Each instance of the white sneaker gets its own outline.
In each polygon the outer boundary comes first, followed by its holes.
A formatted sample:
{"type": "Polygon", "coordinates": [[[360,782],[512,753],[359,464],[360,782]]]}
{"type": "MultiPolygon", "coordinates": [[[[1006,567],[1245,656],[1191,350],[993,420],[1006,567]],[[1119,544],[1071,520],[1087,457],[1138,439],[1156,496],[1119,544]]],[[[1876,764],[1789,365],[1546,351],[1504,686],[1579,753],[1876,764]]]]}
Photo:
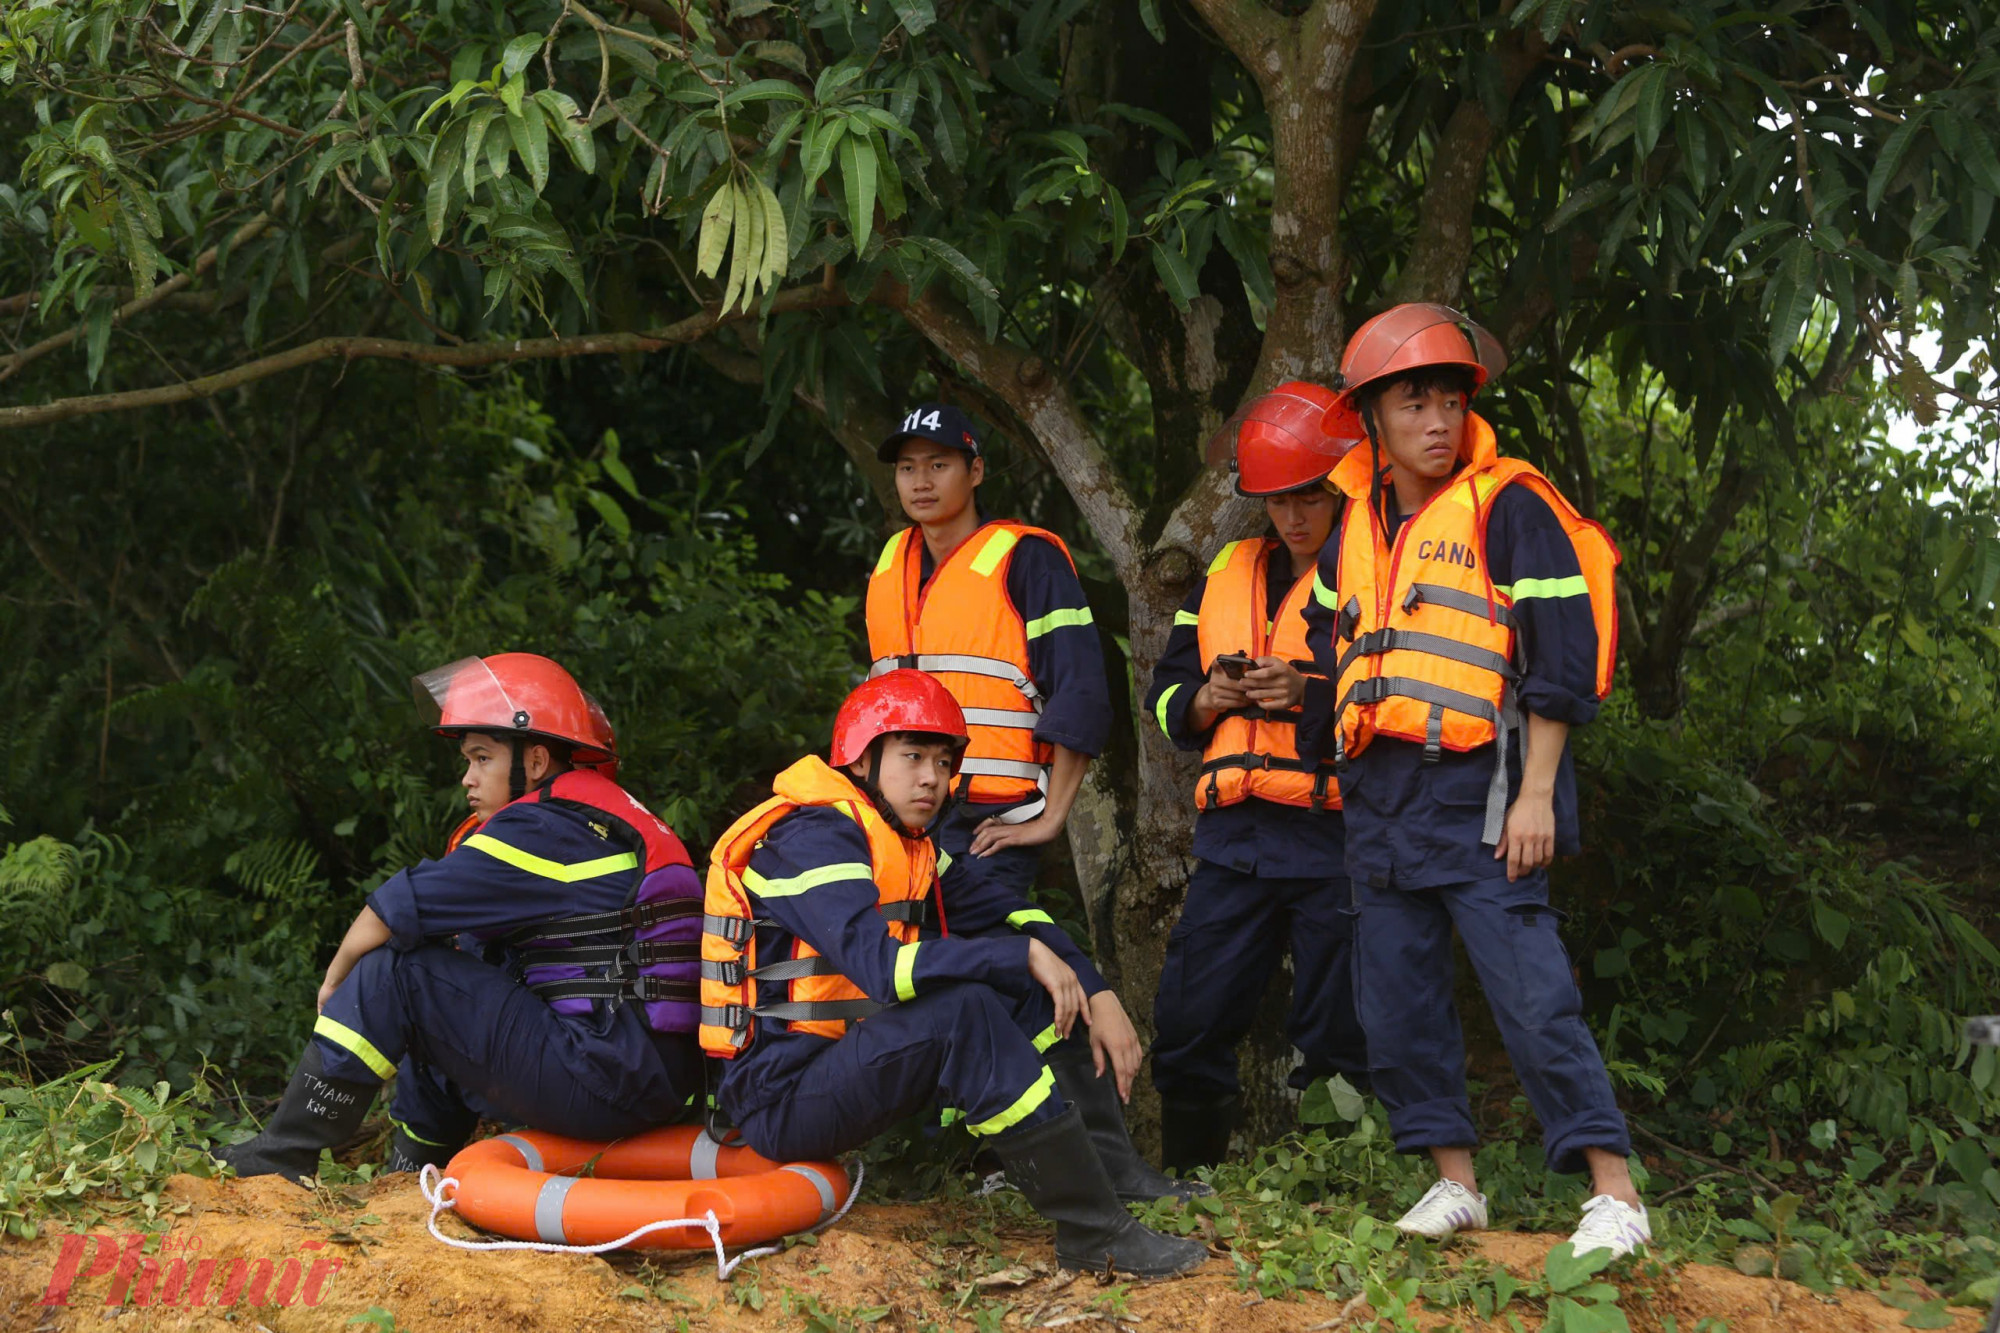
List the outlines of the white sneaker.
{"type": "Polygon", "coordinates": [[[1651,1239],[1648,1215],[1643,1206],[1635,1208],[1609,1195],[1597,1195],[1584,1203],[1581,1223],[1570,1239],[1575,1254],[1579,1256],[1597,1250],[1609,1250],[1614,1258],[1622,1257],[1647,1244],[1651,1239]]]}
{"type": "Polygon", "coordinates": [[[1425,1194],[1394,1226],[1404,1233],[1438,1239],[1447,1238],[1459,1230],[1480,1230],[1488,1226],[1487,1198],[1451,1180],[1440,1179],[1425,1194]]]}

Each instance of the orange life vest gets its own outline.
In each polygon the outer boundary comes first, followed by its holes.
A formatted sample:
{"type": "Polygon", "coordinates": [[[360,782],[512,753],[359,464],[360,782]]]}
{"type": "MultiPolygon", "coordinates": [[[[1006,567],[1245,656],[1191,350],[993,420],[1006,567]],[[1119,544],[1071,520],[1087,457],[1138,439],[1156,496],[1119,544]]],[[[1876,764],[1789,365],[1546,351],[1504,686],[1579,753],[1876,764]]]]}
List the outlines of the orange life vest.
{"type": "Polygon", "coordinates": [[[1392,545],[1371,505],[1373,450],[1354,449],[1329,478],[1349,499],[1343,519],[1336,590],[1315,584],[1314,596],[1338,612],[1335,753],[1342,762],[1362,752],[1377,734],[1425,745],[1427,760],[1435,761],[1443,750],[1466,751],[1498,742],[1483,841],[1497,846],[1507,806],[1506,734],[1521,725],[1514,687],[1519,672],[1512,607],[1519,597],[1588,595],[1598,635],[1596,691],[1601,699],[1611,690],[1617,627],[1614,575],[1621,556],[1605,529],[1580,514],[1542,473],[1524,461],[1498,457],[1494,431],[1480,416],[1468,414],[1461,471],[1402,525],[1392,545]],[[1512,586],[1494,585],[1490,576],[1485,534],[1495,498],[1507,485],[1525,485],[1550,505],[1575,549],[1582,573],[1571,580],[1517,580],[1512,586]]]}
{"type": "Polygon", "coordinates": [[[802,807],[834,807],[859,824],[867,836],[879,909],[890,934],[901,944],[917,943],[922,926],[934,917],[931,908],[938,890],[939,854],[929,838],[910,839],[897,834],[850,778],[815,756],[807,756],[777,775],[773,796],[739,819],[716,842],[707,879],[702,946],[699,1041],[706,1053],[731,1059],[754,1039],[754,1018],[788,1021],[793,1030],[839,1039],[849,1023],[884,1008],[839,972],[809,943],[796,937],[789,957],[761,963],[756,953],[756,927],[766,923],[756,915],[752,899],[756,884],[748,869],[752,855],[773,824],[802,807]],[[783,1002],[765,1002],[755,987],[788,982],[783,1002]]]}
{"type": "MultiPolygon", "coordinates": [[[[1252,708],[1223,714],[1213,728],[1195,790],[1199,809],[1232,805],[1253,797],[1291,806],[1338,809],[1340,805],[1335,764],[1329,759],[1310,769],[1299,762],[1295,739],[1298,711],[1273,712],[1252,708]]],[[[1310,663],[1311,655],[1305,644],[1304,606],[1313,584],[1312,575],[1296,580],[1274,615],[1267,615],[1267,567],[1272,557],[1291,558],[1282,545],[1260,537],[1227,544],[1210,564],[1198,614],[1197,634],[1201,661],[1207,667],[1220,655],[1236,652],[1310,663]]]]}
{"type": "MultiPolygon", "coordinates": [[[[984,524],[941,563],[926,586],[921,580],[923,538],[919,527],[907,528],[887,541],[866,588],[866,616],[872,677],[905,666],[936,675],[964,709],[971,739],[961,769],[960,797],[979,803],[1012,803],[1045,793],[1053,749],[1032,735],[1044,701],[1028,667],[1030,628],[1007,594],[1006,577],[1013,553],[1023,536],[1051,541],[1069,560],[1067,548],[1054,533],[1009,520],[984,524]]],[[[1006,823],[1020,822],[1040,814],[1044,804],[1038,799],[1005,816],[1006,823]]],[[[1088,623],[1088,611],[1055,613],[1064,625],[1088,623]]]]}

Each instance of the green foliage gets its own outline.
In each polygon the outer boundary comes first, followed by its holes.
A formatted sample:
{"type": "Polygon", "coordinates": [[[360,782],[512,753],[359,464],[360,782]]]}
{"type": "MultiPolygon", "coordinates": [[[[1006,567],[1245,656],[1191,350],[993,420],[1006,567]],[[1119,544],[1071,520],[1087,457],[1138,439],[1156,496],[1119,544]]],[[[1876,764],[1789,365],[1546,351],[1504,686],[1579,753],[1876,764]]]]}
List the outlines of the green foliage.
{"type": "Polygon", "coordinates": [[[163,1229],[171,1220],[160,1196],[166,1177],[178,1173],[209,1175],[214,1170],[198,1126],[213,1094],[201,1080],[177,1095],[163,1082],[152,1087],[116,1086],[104,1080],[115,1059],[79,1067],[39,1085],[24,1074],[21,1034],[7,1011],[0,1046],[8,1048],[8,1066],[0,1071],[0,1199],[0,1233],[27,1240],[51,1223],[84,1229],[114,1217],[122,1224],[163,1229]]]}
{"type": "MultiPolygon", "coordinates": [[[[0,789],[18,822],[0,860],[0,894],[15,928],[0,936],[0,999],[21,1014],[29,1049],[44,1070],[124,1052],[121,1079],[187,1085],[205,1056],[249,1084],[294,1056],[326,955],[368,890],[400,866],[439,852],[458,803],[451,747],[423,733],[406,685],[413,672],[465,655],[521,648],[559,657],[606,705],[630,760],[620,775],[697,847],[748,800],[746,786],[816,745],[852,673],[853,599],[802,592],[762,567],[738,481],[707,458],[626,461],[615,433],[577,450],[517,382],[502,377],[473,392],[448,379],[435,386],[435,427],[416,430],[422,451],[388,453],[345,435],[312,471],[315,498],[293,548],[230,534],[231,513],[155,507],[134,519],[185,548],[194,572],[158,589],[188,607],[179,625],[155,624],[163,650],[135,662],[122,639],[44,607],[0,609],[10,637],[37,649],[9,662],[0,690],[17,705],[0,730],[0,789]],[[101,752],[97,785],[60,778],[75,754],[101,752]]],[[[26,493],[63,487],[65,459],[44,459],[24,478],[26,493]]],[[[189,484],[206,465],[188,454],[189,484]]]]}

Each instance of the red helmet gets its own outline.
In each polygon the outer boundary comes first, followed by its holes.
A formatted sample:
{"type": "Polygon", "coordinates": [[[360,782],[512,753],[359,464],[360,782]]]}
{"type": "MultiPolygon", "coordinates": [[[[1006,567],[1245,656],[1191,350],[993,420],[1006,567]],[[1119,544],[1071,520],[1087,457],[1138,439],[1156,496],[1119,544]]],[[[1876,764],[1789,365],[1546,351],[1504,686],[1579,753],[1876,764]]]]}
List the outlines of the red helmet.
{"type": "Polygon", "coordinates": [[[473,731],[557,741],[572,747],[571,763],[610,774],[616,769],[615,735],[600,705],[556,662],[532,653],[505,653],[483,658],[467,657],[412,678],[412,693],[437,735],[454,736],[473,731]]]}
{"type": "Polygon", "coordinates": [[[1321,482],[1345,453],[1361,440],[1358,431],[1345,436],[1329,434],[1325,429],[1329,411],[1338,400],[1331,390],[1311,382],[1290,381],[1246,403],[1209,440],[1205,453],[1209,464],[1232,463],[1237,474],[1236,490],[1244,496],[1266,496],[1305,488],[1321,482]]]}
{"type": "Polygon", "coordinates": [[[961,754],[969,738],[962,707],[936,678],[917,669],[896,669],[862,683],[845,700],[835,717],[830,758],[833,766],[840,769],[859,760],[877,737],[900,732],[937,733],[957,740],[961,754]]]}
{"type": "Polygon", "coordinates": [[[1475,391],[1507,366],[1506,352],[1492,334],[1455,309],[1436,303],[1406,303],[1392,308],[1364,323],[1348,342],[1341,363],[1342,390],[1328,419],[1327,430],[1354,435],[1365,433],[1357,405],[1357,392],[1366,385],[1419,367],[1457,365],[1471,372],[1475,391]]]}

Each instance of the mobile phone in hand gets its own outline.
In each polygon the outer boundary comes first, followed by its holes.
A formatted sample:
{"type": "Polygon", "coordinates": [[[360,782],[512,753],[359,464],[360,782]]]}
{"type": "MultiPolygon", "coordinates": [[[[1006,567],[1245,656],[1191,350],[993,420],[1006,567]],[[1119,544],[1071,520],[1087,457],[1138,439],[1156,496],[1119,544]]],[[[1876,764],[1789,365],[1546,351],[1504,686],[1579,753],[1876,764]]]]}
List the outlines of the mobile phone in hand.
{"type": "Polygon", "coordinates": [[[1227,678],[1233,681],[1242,679],[1246,671],[1256,667],[1256,660],[1242,653],[1220,654],[1215,660],[1214,665],[1221,667],[1227,678]]]}

